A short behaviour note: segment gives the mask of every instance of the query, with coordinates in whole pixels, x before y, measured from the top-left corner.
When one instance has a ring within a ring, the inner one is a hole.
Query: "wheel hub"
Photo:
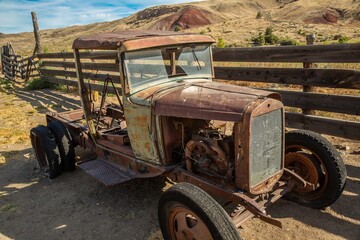
[[[286,154],[285,159],[285,167],[289,169],[294,171],[295,173],[299,175],[305,180],[313,184],[317,187],[319,182],[319,172],[320,166],[317,162],[315,158],[310,154],[302,152],[291,152]],[[295,187],[294,192],[308,192],[312,190],[301,188]]]
[[[178,206],[171,209],[168,219],[168,224],[171,236],[171,239],[182,240],[201,240],[212,239],[211,235],[207,227],[201,219],[196,216],[192,211],[182,206]]]

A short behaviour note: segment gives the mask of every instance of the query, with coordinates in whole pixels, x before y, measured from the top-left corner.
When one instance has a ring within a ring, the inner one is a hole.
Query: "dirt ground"
[[[29,130],[40,123],[45,123],[44,112],[49,111],[61,111],[80,107],[80,103],[76,97],[51,90],[25,91],[17,89],[0,91],[0,239],[128,239],[162,239],[157,219],[157,205],[160,195],[169,185],[164,178],[137,180],[113,187],[107,188],[77,168],[74,172],[64,173],[55,180],[49,180],[41,175],[28,139]],[[257,219],[250,220],[240,232],[244,239],[360,239],[360,142],[350,141],[329,136],[330,141],[337,144],[346,163],[348,174],[346,189],[338,201],[330,207],[322,211],[306,208],[285,200],[281,200],[268,209],[269,213],[283,223],[283,229],[276,228]],[[87,154],[82,151],[76,151],[81,157]]]

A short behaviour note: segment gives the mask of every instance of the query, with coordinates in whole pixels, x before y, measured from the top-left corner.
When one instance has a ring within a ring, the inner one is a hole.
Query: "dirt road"
[[[40,91],[23,91],[18,89],[6,93],[0,91],[0,231],[0,239],[132,239],[162,239],[157,220],[157,204],[160,194],[170,185],[162,178],[133,181],[125,184],[110,188],[105,187],[77,168],[74,172],[63,174],[55,180],[46,179],[40,173],[27,137],[30,128],[45,122],[44,111],[62,111],[79,107],[79,101],[71,95],[64,94],[48,90]],[[271,215],[283,223],[283,229],[277,228],[255,219],[248,222],[240,231],[243,239],[360,239],[360,143],[352,141],[330,137],[330,141],[345,148],[341,153],[346,162],[348,173],[348,181],[344,193],[336,203],[328,209],[320,211],[306,208],[282,199],[268,210]],[[80,155],[86,155],[81,151],[77,151]]]

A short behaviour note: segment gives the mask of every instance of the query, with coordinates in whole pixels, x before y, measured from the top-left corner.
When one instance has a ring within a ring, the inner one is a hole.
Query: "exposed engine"
[[[222,180],[226,182],[232,180],[234,175],[234,167],[233,138],[232,134],[229,136],[222,133],[216,128],[205,128],[200,130],[195,134],[193,134],[191,140],[186,143],[185,150],[186,167],[188,171],[196,173],[200,175],[206,175],[210,177],[220,178]]]

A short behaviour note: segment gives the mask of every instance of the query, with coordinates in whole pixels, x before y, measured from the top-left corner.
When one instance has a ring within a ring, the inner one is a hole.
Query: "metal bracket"
[[[289,183],[292,182],[297,186],[301,188],[303,188],[309,190],[315,190],[316,188],[317,187],[313,184],[305,180],[300,176],[293,171],[290,170],[286,168],[284,168],[284,172],[282,178],[288,181]]]

